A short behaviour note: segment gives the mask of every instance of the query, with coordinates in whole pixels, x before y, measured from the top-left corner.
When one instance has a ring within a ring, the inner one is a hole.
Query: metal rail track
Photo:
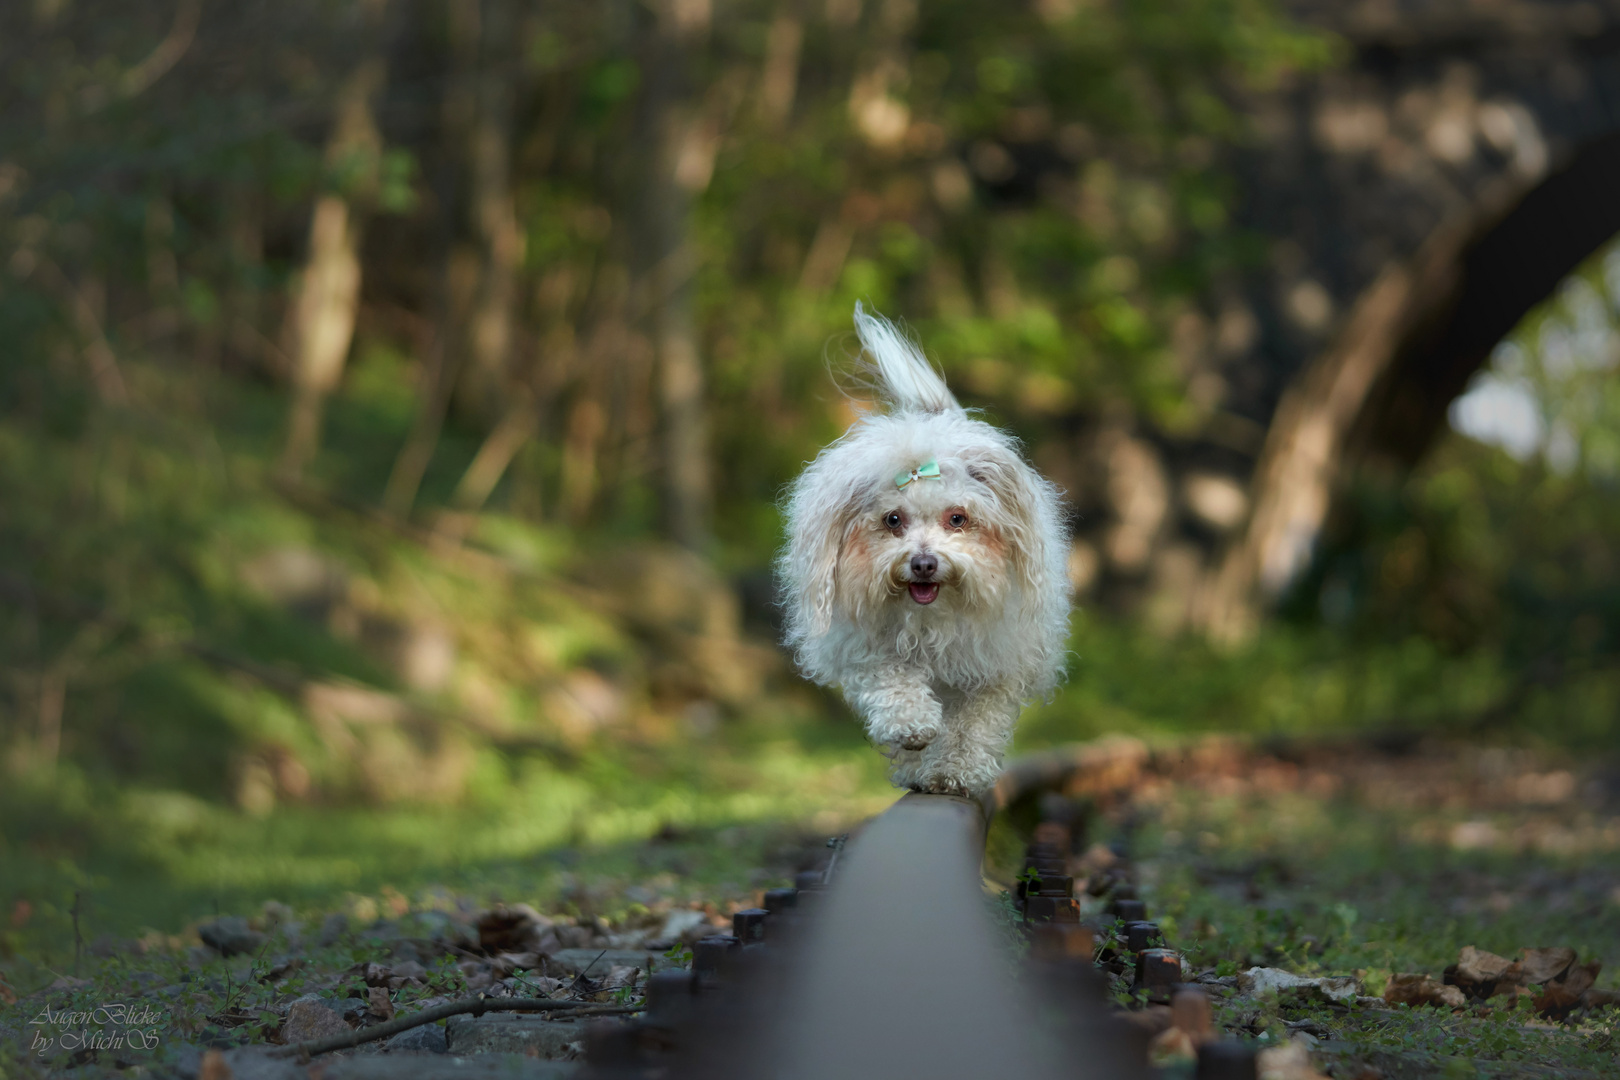
[[[1108,925],[1083,926],[1066,866],[1073,847],[1066,823],[1046,822],[1026,856],[1026,880],[1020,888],[1025,924],[1015,929],[996,919],[980,874],[990,816],[1052,790],[1103,794],[1131,780],[1149,757],[1139,742],[1116,741],[1079,746],[1014,762],[983,800],[909,793],[863,828],[830,876],[801,875],[800,889],[767,893],[768,908],[736,913],[733,934],[704,939],[695,950],[693,971],[656,974],[649,983],[645,1019],[628,1024],[603,1022],[589,1029],[585,1076],[597,1080],[892,1080],[905,1077],[1134,1080],[1148,1076],[1146,1035],[1109,1011],[1093,956],[1108,957],[1118,970],[1134,961],[1138,983],[1163,1000],[1178,988],[1181,961],[1167,950],[1151,948],[1156,927],[1140,921],[1118,938],[1122,925],[1145,911],[1121,878]],[[1255,1077],[1254,1056],[1234,1044],[1210,1043],[1200,1051],[1199,1080]],[[1030,970],[1019,971],[1006,936],[1013,931],[1032,937]]]

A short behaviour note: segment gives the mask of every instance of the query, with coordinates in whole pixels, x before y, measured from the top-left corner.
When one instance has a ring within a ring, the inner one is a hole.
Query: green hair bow
[[[897,474],[894,481],[897,489],[903,489],[911,482],[925,478],[939,478],[941,474],[937,462],[932,459],[908,471]]]

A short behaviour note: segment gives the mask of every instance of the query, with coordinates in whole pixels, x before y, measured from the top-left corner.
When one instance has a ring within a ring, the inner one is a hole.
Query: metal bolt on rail
[[[1078,903],[1073,899],[1068,897],[1039,894],[1027,896],[1025,903],[1025,918],[1032,922],[1054,922],[1072,924],[1079,924],[1080,914]]]
[[[1031,950],[1034,958],[1041,961],[1065,961],[1074,960],[1091,962],[1095,949],[1095,938],[1091,929],[1076,922],[1072,923],[1054,920],[1033,926],[1031,930]]]
[[[1209,996],[1203,989],[1196,987],[1185,987],[1174,994],[1171,1000],[1172,1022],[1175,1027],[1185,1032],[1197,1042],[1208,1040],[1213,1030],[1213,1009]]]
[[[645,1064],[646,1056],[640,1043],[641,1027],[640,1023],[599,1020],[587,1024],[584,1035],[585,1057],[592,1067],[610,1075],[616,1072],[634,1070]]]
[[[1034,843],[1046,845],[1057,851],[1071,851],[1071,835],[1069,826],[1057,821],[1043,821],[1035,827],[1033,834]]]
[[[662,1027],[672,1027],[684,1020],[692,1008],[695,989],[693,973],[687,970],[675,970],[655,973],[648,978],[645,990],[645,1003],[648,1020]]]
[[[702,938],[693,947],[693,971],[700,985],[714,985],[723,976],[733,950],[740,948],[741,942],[734,934],[721,934]]]
[[[1151,948],[1142,951],[1137,955],[1136,986],[1147,990],[1151,998],[1167,1000],[1173,990],[1183,980],[1180,958],[1176,953],[1169,949]]]
[[[1030,895],[1074,897],[1074,880],[1071,876],[1064,874],[1043,875],[1030,881],[1028,891]]]
[[[1124,925],[1128,952],[1137,953],[1152,947],[1161,940],[1159,924],[1149,921],[1132,921]]]
[[[774,915],[791,908],[795,907],[797,903],[798,891],[792,888],[781,888],[765,891],[763,898],[763,905],[766,910]]]
[[[1111,902],[1108,909],[1111,914],[1121,921],[1127,923],[1145,921],[1146,911],[1145,902],[1132,898],[1120,898]]]
[[[758,944],[765,940],[767,918],[771,912],[762,908],[740,909],[733,914],[733,935],[745,945]]]

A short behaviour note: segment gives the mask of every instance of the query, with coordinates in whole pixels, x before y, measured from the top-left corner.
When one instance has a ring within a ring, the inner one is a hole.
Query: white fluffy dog
[[[915,345],[886,320],[856,305],[854,322],[889,412],[865,416],[812,462],[791,488],[786,505],[789,540],[777,563],[786,610],[786,640],[808,678],[839,687],[893,763],[891,776],[898,787],[977,796],[993,785],[1023,702],[1050,694],[1063,670],[1071,596],[1066,570],[1069,547],[1058,491],[1023,460],[1012,437],[968,415]]]

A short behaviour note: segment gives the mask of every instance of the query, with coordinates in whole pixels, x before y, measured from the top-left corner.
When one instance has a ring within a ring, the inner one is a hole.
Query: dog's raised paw
[[[924,750],[943,733],[941,726],[936,723],[921,723],[903,726],[894,731],[890,739],[891,744],[899,749],[914,752]]]

